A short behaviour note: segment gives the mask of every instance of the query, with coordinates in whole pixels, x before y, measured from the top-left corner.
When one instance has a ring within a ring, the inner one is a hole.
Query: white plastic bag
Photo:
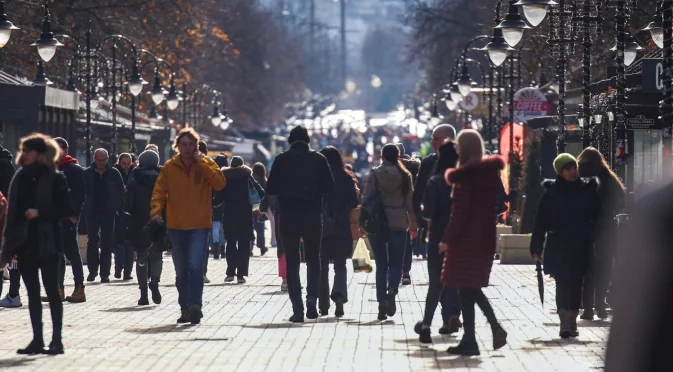
[[[354,272],[362,272],[371,273],[373,270],[371,257],[366,245],[364,239],[360,238],[357,243],[355,249],[353,253],[352,260]]]

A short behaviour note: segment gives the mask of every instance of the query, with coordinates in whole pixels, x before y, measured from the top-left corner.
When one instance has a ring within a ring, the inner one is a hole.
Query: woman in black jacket
[[[596,230],[600,234],[596,237],[595,256],[590,265],[589,271],[584,281],[583,296],[584,311],[580,319],[593,320],[595,307],[597,318],[604,319],[608,318],[606,298],[611,279],[612,268],[615,254],[617,231],[617,224],[615,218],[620,208],[624,205],[626,196],[624,187],[620,180],[610,169],[601,153],[593,147],[588,147],[580,154],[578,161],[579,177],[597,177],[600,182],[599,193],[602,207],[601,214],[598,218]]]
[[[67,217],[75,224],[77,218],[70,200],[70,194],[65,176],[57,170],[60,148],[50,137],[42,134],[32,134],[21,139],[20,147],[21,153],[17,162],[21,167],[15,174],[10,187],[8,202],[8,210],[3,250],[0,256],[0,268],[4,266],[12,256],[16,254],[29,299],[29,309],[33,334],[33,340],[26,348],[18,350],[18,354],[63,354],[62,333],[63,307],[59,291],[59,264],[62,251],[60,222]],[[49,302],[53,327],[52,341],[48,348],[44,348],[42,320],[42,309],[38,271],[41,271],[42,279]]]
[[[264,256],[268,250],[265,244],[265,222],[268,218],[263,214],[261,214],[261,218],[253,218],[254,229],[256,234],[256,245],[260,250],[262,256]],[[266,189],[267,176],[266,169],[263,164],[258,162],[253,165],[252,172],[253,177],[262,188],[262,189]],[[269,201],[265,198],[263,199],[259,209],[261,213],[267,213],[269,209]]]
[[[320,151],[326,158],[330,166],[335,184],[334,191],[330,196],[324,196],[322,245],[321,252],[321,274],[319,300],[319,310],[321,315],[326,316],[330,307],[329,298],[336,303],[335,317],[340,317],[344,315],[343,304],[348,301],[347,286],[347,276],[346,261],[351,257],[353,244],[350,223],[350,211],[358,206],[356,186],[351,175],[347,172],[341,156],[338,150],[329,145]],[[328,276],[330,259],[334,264],[334,285],[330,296]]]
[[[213,255],[213,259],[218,260],[220,256],[225,257],[225,243],[222,231],[222,222],[224,207],[222,196],[223,189],[219,191],[213,191],[213,201],[212,206],[213,224],[211,232],[211,251]],[[224,168],[228,166],[228,157],[225,155],[219,155],[214,158],[216,163],[220,168]]]
[[[459,331],[461,324],[459,319],[460,315],[460,302],[457,288],[443,287],[441,280],[441,272],[444,259],[444,253],[439,253],[439,245],[451,217],[451,188],[444,179],[444,175],[448,169],[455,168],[458,158],[454,142],[445,142],[439,149],[438,153],[439,157],[435,166],[435,173],[428,181],[423,194],[423,218],[430,222],[427,257],[429,284],[425,305],[424,320],[416,324],[415,329],[421,343],[432,343],[430,328],[437,305],[441,302],[442,310],[443,325],[439,330],[439,334],[451,334]]]
[[[227,268],[225,282],[233,282],[236,276],[238,284],[242,284],[246,282],[244,277],[248,275],[249,262],[251,243],[254,239],[252,219],[253,215],[253,207],[249,202],[249,188],[254,187],[262,198],[265,192],[252,176],[252,170],[245,165],[242,157],[234,156],[231,162],[231,168],[222,169],[227,183],[222,193],[224,205],[223,228],[225,237],[227,242],[226,251]]]
[[[162,299],[159,289],[159,283],[162,271],[164,244],[158,244],[153,247],[147,256],[147,251],[154,242],[150,238],[145,229],[150,221],[150,204],[154,186],[161,170],[159,163],[159,155],[151,150],[147,150],[139,155],[139,166],[133,169],[131,179],[128,184],[123,203],[123,211],[130,216],[128,233],[129,243],[138,256],[136,263],[136,270],[140,292],[139,306],[149,305],[148,294],[148,286],[152,293],[152,299],[155,304],[160,304]]]
[[[577,322],[582,294],[582,283],[589,267],[595,238],[594,233],[601,209],[601,202],[598,192],[598,182],[597,178],[583,179],[578,177],[577,162],[572,155],[565,153],[559,155],[554,161],[554,168],[558,175],[555,180],[548,180],[543,183],[545,189],[539,205],[531,240],[530,252],[534,259],[539,261],[544,250],[544,272],[551,275],[556,280],[556,302],[560,323],[560,338],[578,337]]]

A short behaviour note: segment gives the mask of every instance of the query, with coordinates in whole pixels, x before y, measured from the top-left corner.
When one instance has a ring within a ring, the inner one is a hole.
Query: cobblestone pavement
[[[292,311],[287,294],[280,292],[275,249],[264,256],[251,259],[251,275],[246,285],[224,284],[226,264],[224,260],[210,261],[208,275],[212,282],[204,290],[204,318],[199,326],[176,326],[178,311],[171,256],[166,256],[161,288],[164,299],[161,305],[135,307],[139,294],[136,283],[114,280],[109,284],[92,283],[87,286],[87,302],[82,304],[65,304],[64,335],[65,355],[55,357],[39,356],[27,357],[15,355],[15,350],[28,344],[31,337],[26,295],[22,285],[21,296],[24,303],[21,309],[0,309],[2,332],[0,338],[0,370],[129,371],[293,371],[380,371],[460,370],[465,371],[583,371],[602,370],[609,322],[580,322],[581,337],[576,341],[561,341],[558,337],[558,321],[554,312],[553,281],[546,282],[546,302],[543,309],[538,298],[534,266],[493,266],[492,285],[485,291],[509,335],[509,345],[497,352],[490,351],[490,330],[483,316],[477,310],[477,332],[483,356],[471,358],[449,356],[444,350],[458,341],[460,336],[442,337],[434,332],[432,347],[421,346],[412,327],[421,318],[428,281],[425,263],[415,259],[412,271],[413,285],[401,288],[397,315],[385,322],[376,321],[375,274],[348,273],[350,303],[345,306],[345,316],[338,320],[333,315],[299,325],[286,322]],[[44,304],[45,342],[51,339],[51,325],[47,304]],[[68,272],[66,292],[72,291],[71,278]]]

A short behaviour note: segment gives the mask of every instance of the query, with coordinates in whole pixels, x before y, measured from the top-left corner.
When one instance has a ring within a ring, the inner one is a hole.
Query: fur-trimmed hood
[[[252,169],[247,166],[243,165],[244,166],[232,168],[230,167],[226,167],[222,168],[222,171],[226,179],[232,179],[244,177],[250,177],[252,174]]]
[[[481,161],[460,166],[459,168],[450,169],[449,168],[445,174],[445,180],[450,185],[458,183],[467,178],[486,172],[501,171],[505,166],[505,161],[501,156],[495,155],[484,157]]]
[[[43,141],[45,146],[44,151],[38,153],[36,160],[36,164],[42,165],[46,166],[50,168],[54,168],[58,165],[60,156],[60,148],[56,142],[52,139],[45,139],[39,138]],[[22,160],[20,152],[17,156],[17,164],[20,166],[24,166]]]

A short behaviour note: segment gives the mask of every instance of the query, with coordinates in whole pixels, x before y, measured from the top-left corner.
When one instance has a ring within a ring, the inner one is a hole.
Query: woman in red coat
[[[505,346],[507,334],[499,324],[491,306],[481,289],[488,285],[496,244],[496,222],[498,192],[500,188],[499,171],[504,168],[504,160],[499,156],[484,157],[484,145],[480,134],[474,130],[463,130],[456,139],[459,156],[459,165],[454,169],[449,169],[446,173],[446,182],[453,186],[452,197],[452,209],[451,218],[439,247],[440,253],[446,251],[442,273],[442,281],[445,286],[459,288],[463,318],[464,335],[459,345],[448,349],[449,354],[466,355],[480,355],[475,336],[475,303],[479,306],[491,325],[493,336],[493,346],[495,350]]]

